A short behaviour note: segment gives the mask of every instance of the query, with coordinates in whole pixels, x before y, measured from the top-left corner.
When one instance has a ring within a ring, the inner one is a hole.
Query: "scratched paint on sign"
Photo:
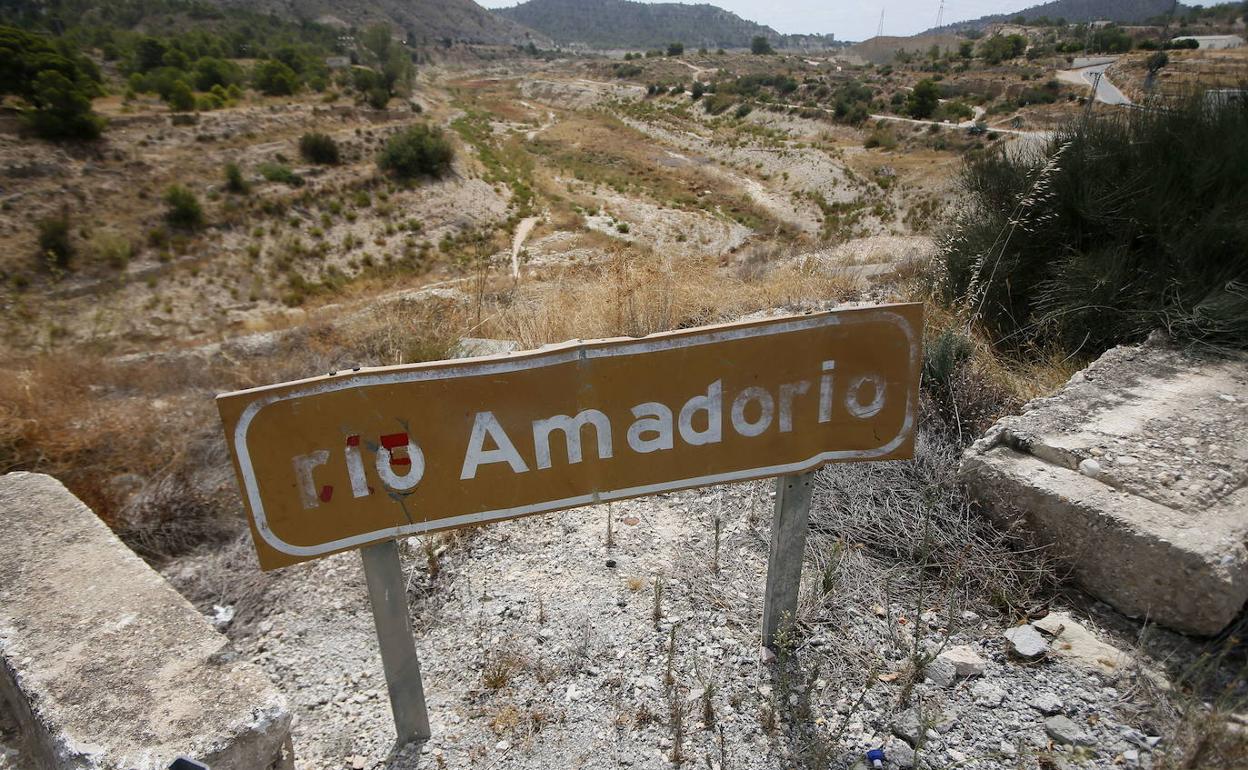
[[[218,403],[263,567],[274,568],[394,537],[475,524],[669,490],[797,472],[828,462],[897,459],[911,456],[917,415],[922,306],[906,303],[690,329],[641,338],[580,342],[504,356],[362,370],[227,394]]]

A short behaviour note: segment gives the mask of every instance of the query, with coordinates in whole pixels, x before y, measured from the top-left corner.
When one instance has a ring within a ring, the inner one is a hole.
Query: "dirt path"
[[[534,216],[525,218],[518,224],[513,240],[511,254],[511,270],[513,279],[519,280],[520,276],[520,262],[519,257],[524,243],[534,226],[541,221],[541,217]]]

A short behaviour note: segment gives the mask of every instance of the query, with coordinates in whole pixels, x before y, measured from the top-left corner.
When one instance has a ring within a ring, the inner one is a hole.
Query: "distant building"
[[[328,68],[332,70],[344,69],[351,66],[350,58],[345,56],[330,56],[325,58],[325,63]]]
[[[1108,27],[1114,24],[1114,22],[1110,20],[1103,20],[1096,20],[1089,23],[1089,27],[1093,29],[1100,29]]]
[[[1174,42],[1186,40],[1195,40],[1198,44],[1199,49],[1205,49],[1212,50],[1237,48],[1245,45],[1245,41],[1242,37],[1234,35],[1210,35],[1208,36],[1181,36],[1173,38]]]

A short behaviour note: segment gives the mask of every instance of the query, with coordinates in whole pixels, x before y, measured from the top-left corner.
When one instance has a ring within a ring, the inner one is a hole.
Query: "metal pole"
[[[807,533],[814,471],[799,474],[777,477],[776,491],[763,613],[763,645],[773,647],[778,633],[784,625],[793,623],[796,617],[804,550]]]
[[[396,541],[387,541],[360,548],[397,735],[397,745],[401,746],[413,740],[427,740],[431,735],[418,658],[408,611],[405,585]]]

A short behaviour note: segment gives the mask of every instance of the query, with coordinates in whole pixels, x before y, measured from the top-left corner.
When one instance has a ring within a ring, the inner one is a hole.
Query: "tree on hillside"
[[[765,36],[760,35],[752,37],[751,46],[751,53],[757,55],[766,55],[774,53],[773,50]]]
[[[677,42],[673,42],[668,45],[667,50],[667,56],[681,56],[684,52],[684,48],[683,43]]]
[[[84,66],[71,50],[65,53],[56,49],[48,38],[11,27],[0,27],[0,95],[13,94],[25,100],[31,107],[22,115],[28,125],[41,137],[52,139],[94,139],[100,135],[105,122],[91,111],[91,98],[100,92],[94,68]]]
[[[292,95],[298,88],[298,76],[290,66],[278,60],[267,60],[257,64],[252,73],[253,83],[258,90],[267,95],[273,96],[282,95]]]
[[[1026,39],[1017,33],[1009,35],[995,35],[981,42],[979,49],[979,54],[987,63],[995,65],[1003,61],[1016,58],[1022,54],[1026,47]]]
[[[917,84],[909,95],[906,108],[908,114],[914,119],[927,119],[934,113],[939,104],[940,93],[938,85],[932,80],[924,79]]]

